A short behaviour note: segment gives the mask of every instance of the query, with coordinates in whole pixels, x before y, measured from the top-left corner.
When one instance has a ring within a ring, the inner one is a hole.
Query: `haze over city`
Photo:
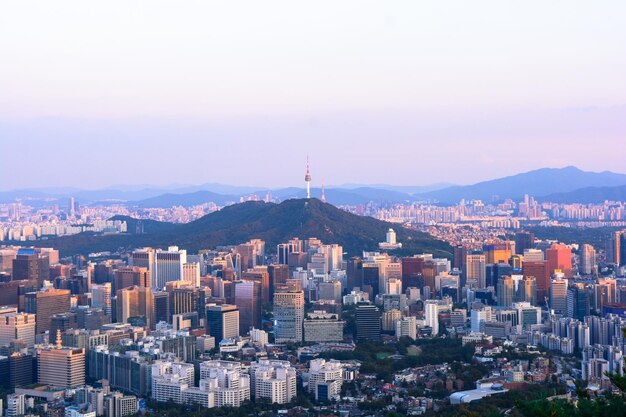
[[[325,1],[35,1],[0,3],[0,416],[13,417],[626,417],[626,33],[624,1]]]
[[[516,5],[493,1],[439,3],[317,2],[305,5],[288,2],[254,3],[189,2],[185,7],[161,2],[109,2],[95,5],[72,1],[49,3],[15,2],[3,5],[0,15],[0,153],[24,158],[5,158],[0,167],[0,189],[49,186],[105,187],[117,184],[195,184],[213,182],[270,187],[297,185],[305,156],[309,154],[318,180],[324,177],[327,183],[381,183],[423,185],[438,182],[465,184],[544,167],[577,166],[586,170],[623,172],[626,105],[626,55],[622,53],[626,30],[621,18],[626,10],[624,2],[526,2]],[[45,175],[29,167],[47,167]]]

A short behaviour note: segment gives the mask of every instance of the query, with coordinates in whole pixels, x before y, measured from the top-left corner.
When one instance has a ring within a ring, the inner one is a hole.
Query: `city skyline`
[[[23,2],[4,6],[0,18],[0,50],[5,58],[0,73],[0,151],[5,155],[28,154],[22,158],[6,158],[0,169],[0,189],[46,186],[106,187],[115,184],[223,183],[242,185],[254,178],[261,186],[274,187],[300,184],[283,179],[301,170],[303,154],[312,156],[314,175],[330,184],[352,183],[429,184],[437,181],[464,184],[539,168],[572,165],[591,171],[621,171],[626,154],[620,145],[626,135],[625,58],[621,51],[626,32],[619,18],[626,5],[615,1],[607,8],[581,3],[576,8],[540,3],[518,6],[486,1],[472,4],[406,3],[402,5],[345,2],[340,5],[323,3],[301,7],[279,1],[274,8],[251,3],[243,8],[233,4],[197,4],[188,8],[168,8],[165,3],[104,4],[88,10],[78,1],[32,8]],[[28,166],[46,167],[45,176]]]

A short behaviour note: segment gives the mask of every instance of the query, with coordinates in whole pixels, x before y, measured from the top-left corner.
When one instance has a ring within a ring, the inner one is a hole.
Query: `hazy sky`
[[[306,156],[310,154],[314,183],[385,183],[418,185],[443,181],[468,183],[547,166],[575,165],[586,170],[626,172],[626,2],[622,1],[356,1],[201,1],[167,2],[151,1],[9,1],[0,3],[0,190],[40,186],[77,186],[90,188],[119,184],[155,184],[216,182],[265,186],[296,185],[302,183]]]

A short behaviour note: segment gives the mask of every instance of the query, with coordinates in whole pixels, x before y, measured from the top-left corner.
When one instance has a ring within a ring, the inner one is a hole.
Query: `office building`
[[[188,283],[194,287],[200,287],[200,279],[201,275],[200,270],[200,264],[197,262],[189,262],[183,264],[183,273],[182,280]]]
[[[36,322],[36,317],[34,314],[24,313],[18,313],[16,308],[0,308],[0,346],[9,345],[10,343],[18,340],[22,342],[28,347],[33,346],[35,342]]]
[[[549,308],[554,311],[555,314],[565,315],[567,312],[567,293],[568,281],[563,279],[558,278],[551,281],[550,290],[550,295]]]
[[[515,284],[511,276],[504,276],[499,279],[497,287],[497,298],[499,306],[508,307],[512,305],[515,293]]]
[[[262,316],[262,286],[261,282],[244,280],[245,281],[235,281],[235,303],[239,311],[239,328],[243,335],[247,335],[251,328],[260,328]]]
[[[549,275],[548,266],[546,261],[526,261],[526,256],[522,268],[522,274],[526,277],[532,276],[536,278],[537,296],[538,303],[542,304],[549,295],[550,273]]]
[[[564,274],[565,278],[573,278],[572,267],[572,253],[570,248],[563,244],[553,244],[550,248],[546,250],[546,259],[548,266],[548,272],[551,276],[560,271]]]
[[[71,306],[71,295],[69,290],[63,289],[46,289],[41,291],[27,293],[24,297],[24,307],[26,313],[35,314],[36,318],[36,330],[37,334],[43,333],[50,330],[52,316],[59,313],[65,313],[69,311]]]
[[[62,346],[60,331],[57,335],[57,344],[55,348],[45,348],[37,351],[37,365],[38,383],[45,384],[61,388],[77,387],[85,384],[85,350],[77,348],[66,348]]]
[[[426,325],[432,329],[432,335],[436,337],[439,333],[439,301],[435,300],[426,300],[424,303],[425,319]]]
[[[114,273],[113,286],[112,290],[115,292],[120,289],[127,288],[132,286],[145,287],[151,287],[151,276],[148,267],[132,266],[130,267],[122,267],[117,269]]]
[[[207,326],[208,334],[214,337],[217,344],[223,340],[236,337],[240,335],[239,321],[240,322],[239,316],[240,312],[236,305],[222,304],[224,305],[211,305],[207,307],[206,316],[207,314]]]
[[[465,274],[466,278],[466,282],[470,285],[470,284],[476,288],[481,288],[481,289],[486,287],[486,259],[484,254],[468,254],[466,257],[466,269]]]
[[[315,311],[308,313],[304,322],[304,341],[317,343],[326,342],[339,342],[343,341],[343,329],[345,325],[345,321],[340,320],[336,314],[331,313],[327,313],[323,311]]]
[[[357,340],[361,341],[368,340],[380,340],[381,334],[381,314],[379,308],[374,305],[368,304],[361,304],[357,306],[355,315],[356,325]]]
[[[580,260],[580,266],[579,271],[580,275],[589,275],[596,274],[597,269],[596,258],[596,252],[593,246],[587,244],[583,244],[581,249]]]
[[[279,290],[274,295],[274,329],[275,339],[277,343],[292,342],[302,342],[303,338],[304,306],[304,291]]]
[[[417,322],[416,317],[412,316],[404,317],[396,322],[396,337],[399,338],[404,337],[408,337],[414,340],[417,338]]]
[[[534,248],[534,235],[530,232],[523,231],[515,232],[515,252],[519,255],[523,255],[525,250]]]
[[[38,248],[20,248],[17,252],[15,259],[12,260],[12,281],[25,280],[36,282],[38,287],[41,287],[44,281],[50,279],[50,258]],[[58,252],[54,251],[56,253],[57,263],[58,261]]]
[[[590,298],[589,291],[585,288],[583,284],[576,283],[569,286],[567,291],[567,317],[583,320],[585,317],[590,315]]]
[[[128,323],[132,320],[139,319],[147,328],[153,328],[154,324],[153,319],[153,299],[150,287],[145,287],[131,286],[133,287],[124,288],[117,291],[116,304],[116,314],[117,322],[122,323]]]
[[[91,286],[92,302],[92,307],[99,308],[103,310],[104,314],[110,317],[112,313],[112,288],[111,283],[106,283],[102,284],[94,284]]]

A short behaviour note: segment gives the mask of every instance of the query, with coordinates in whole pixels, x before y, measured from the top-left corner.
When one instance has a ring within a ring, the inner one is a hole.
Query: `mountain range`
[[[96,235],[86,233],[33,242],[37,245],[56,247],[64,255],[128,249],[147,246],[162,247],[177,245],[193,252],[218,246],[239,244],[256,237],[265,240],[269,252],[273,252],[278,243],[285,242],[294,237],[305,238],[316,237],[327,243],[340,243],[348,255],[359,255],[365,250],[377,250],[379,241],[384,241],[387,230],[392,227],[396,230],[398,241],[403,243],[402,250],[396,250],[396,254],[411,254],[427,252],[439,257],[452,257],[451,247],[445,242],[435,239],[429,235],[369,217],[357,216],[314,198],[310,199],[289,199],[279,204],[254,201],[235,204],[186,224],[174,224],[163,222],[139,220],[118,215],[114,219],[127,220],[129,233],[114,235]]]
[[[567,202],[601,202],[605,200],[626,200],[622,186],[626,186],[626,174],[614,173],[609,171],[597,172],[583,171],[575,167],[570,166],[563,168],[545,168],[469,185],[452,185],[441,183],[430,186],[396,186],[385,184],[368,185],[350,184],[325,188],[326,200],[336,205],[351,205],[366,204],[371,201],[382,203],[395,203],[411,201],[427,201],[448,204],[456,204],[462,199],[478,199],[489,202],[507,199],[521,200],[526,193],[542,201]],[[157,188],[146,188],[123,186],[100,190],[81,190],[68,188],[15,190],[0,193],[0,203],[12,202],[19,198],[32,205],[51,204],[52,200],[62,203],[71,196],[82,204],[115,201],[138,207],[158,207],[189,206],[210,202],[223,205],[239,202],[243,196],[256,195],[262,199],[269,193],[272,198],[282,200],[306,197],[305,188],[293,187],[271,189],[256,187],[245,187],[209,183],[196,186],[182,185]],[[313,197],[321,197],[321,188],[312,188]]]

